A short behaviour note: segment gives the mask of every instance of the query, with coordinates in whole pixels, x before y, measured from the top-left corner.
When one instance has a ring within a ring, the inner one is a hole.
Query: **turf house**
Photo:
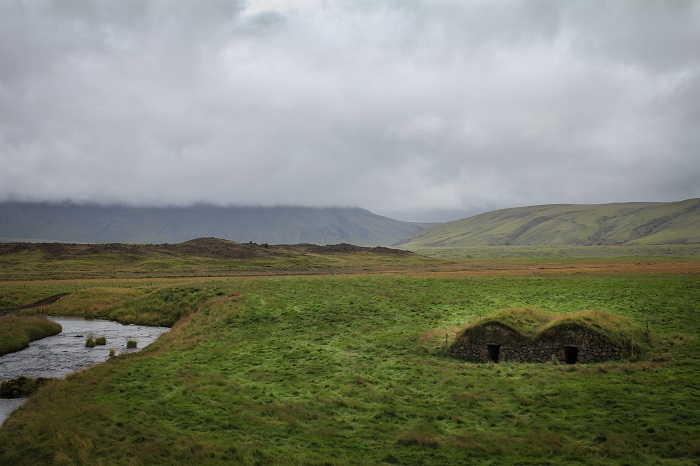
[[[458,335],[450,349],[452,356],[475,362],[515,362],[534,363],[555,362],[571,364],[600,362],[628,357],[634,352],[635,339],[631,333],[625,333],[626,324],[616,317],[604,311],[585,311],[562,316],[550,316],[540,311],[529,309],[506,309],[488,317],[480,319],[466,326]]]

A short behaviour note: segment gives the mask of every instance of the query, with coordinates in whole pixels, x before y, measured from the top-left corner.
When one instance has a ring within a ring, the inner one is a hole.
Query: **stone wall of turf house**
[[[498,323],[490,322],[470,328],[461,334],[453,344],[450,351],[453,356],[475,362],[518,362],[541,363],[553,361],[564,363],[584,363],[601,362],[625,357],[625,351],[603,335],[591,329],[576,324],[564,323],[548,328],[532,338],[527,338],[515,330]]]

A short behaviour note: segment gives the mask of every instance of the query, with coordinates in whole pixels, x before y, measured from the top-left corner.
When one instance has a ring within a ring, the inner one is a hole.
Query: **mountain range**
[[[214,237],[240,242],[279,244],[311,243],[320,245],[348,243],[360,246],[386,246],[394,244],[432,225],[400,221],[377,215],[361,208],[263,207],[223,207],[208,205],[198,205],[187,207],[148,207],[104,206],[92,204],[56,203],[3,202],[0,206],[0,238],[4,241],[52,241],[98,243],[177,243],[201,237]]]
[[[360,208],[268,207],[221,207],[209,205],[198,205],[187,207],[149,207],[103,206],[94,204],[7,202],[0,203],[0,241],[55,241],[83,243],[178,243],[201,237],[213,237],[244,243],[294,244],[307,243],[322,245],[346,243],[362,246],[397,246],[407,249],[500,246],[603,246],[673,244],[700,244],[700,198],[675,202],[642,202],[587,205],[579,204],[561,204],[521,207],[497,210],[442,224],[427,224],[400,221],[381,216]]]

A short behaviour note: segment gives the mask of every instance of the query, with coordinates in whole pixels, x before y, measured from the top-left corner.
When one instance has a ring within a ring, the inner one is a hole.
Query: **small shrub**
[[[96,346],[96,342],[94,337],[93,334],[89,333],[86,339],[85,347],[92,348]]]
[[[43,378],[30,378],[23,376],[19,376],[19,377],[0,383],[0,398],[21,398],[26,397],[34,393],[42,385],[51,379]]]
[[[106,337],[104,336],[99,336],[101,337],[97,337],[95,340],[96,345],[106,345]]]
[[[127,342],[127,348],[137,348],[137,341],[133,339],[129,339]]]

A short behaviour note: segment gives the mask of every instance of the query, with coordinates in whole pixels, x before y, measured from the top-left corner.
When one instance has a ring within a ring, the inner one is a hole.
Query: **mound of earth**
[[[215,238],[199,238],[175,244],[130,244],[118,243],[96,244],[56,243],[0,243],[0,255],[11,254],[32,251],[40,251],[46,260],[64,260],[89,255],[116,253],[138,256],[157,254],[180,257],[202,257],[220,259],[251,259],[271,257],[286,257],[305,253],[322,254],[371,254],[405,256],[414,254],[412,252],[384,247],[370,247],[358,246],[344,243],[324,246],[312,244],[277,245],[259,244],[251,242],[247,243],[239,243],[232,241]]]

